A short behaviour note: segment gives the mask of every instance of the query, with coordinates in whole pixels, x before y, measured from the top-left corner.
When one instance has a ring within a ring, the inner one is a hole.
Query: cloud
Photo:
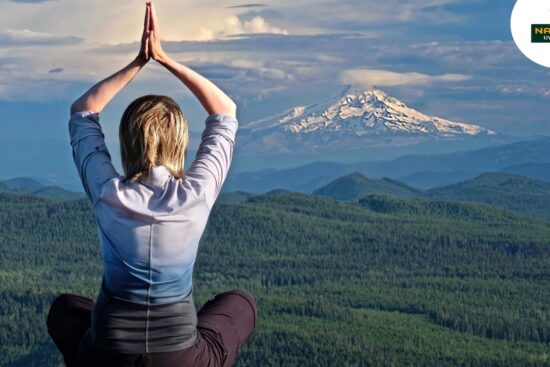
[[[284,70],[279,68],[270,66],[266,63],[258,60],[246,59],[220,59],[215,62],[206,63],[203,61],[197,60],[192,63],[186,63],[194,70],[210,79],[215,79],[218,81],[225,81],[230,80],[236,82],[250,82],[257,83],[261,81],[265,82],[289,80],[290,81],[294,80],[293,75],[288,73]]]
[[[367,87],[378,86],[376,87],[387,86],[422,85],[438,82],[457,82],[469,80],[469,76],[461,74],[446,74],[433,76],[416,72],[399,73],[385,70],[367,69],[350,69],[342,72],[340,76],[340,80],[342,84],[349,84]]]
[[[294,80],[294,76],[288,73],[282,69],[268,66],[266,62],[250,59],[232,59],[227,62],[230,66],[238,69],[242,69],[251,71],[255,76],[262,78],[274,80]]]
[[[262,16],[256,16],[249,20],[242,20],[236,16],[225,17],[222,30],[213,30],[203,27],[200,30],[198,38],[201,40],[211,40],[236,35],[259,34],[275,34],[288,35],[288,31],[284,29],[270,25]]]
[[[37,3],[41,3],[50,1],[52,0],[9,0],[12,2],[19,3],[32,4]]]
[[[81,38],[73,36],[60,36],[48,33],[38,32],[32,31],[28,29],[7,29],[0,32],[0,46],[24,46],[47,45],[70,45],[82,42]]]
[[[241,101],[251,101],[247,111],[256,109],[258,117],[299,104],[311,103],[340,89],[341,82],[368,85],[373,84],[433,115],[448,115],[445,109],[465,101],[502,101],[494,112],[482,116],[484,120],[522,119],[520,110],[508,100],[523,101],[536,116],[535,122],[547,121],[549,92],[545,83],[549,72],[531,64],[517,49],[509,35],[509,14],[516,0],[504,0],[499,8],[494,6],[494,0],[386,0],[375,5],[366,0],[273,0],[216,2],[189,0],[163,0],[157,7],[165,50],[176,59],[204,73]],[[92,84],[127,64],[138,50],[143,18],[143,5],[132,1],[8,0],[2,3],[0,38],[0,99],[53,101],[76,97]],[[184,90],[173,76],[154,63],[150,63],[128,90],[128,94],[152,92],[171,94]],[[475,109],[466,112],[456,107],[450,114],[462,119],[482,122]],[[62,15],[62,23],[57,17],[44,14]],[[66,46],[76,44],[68,53]]]
[[[234,8],[254,8],[267,7],[267,5],[266,4],[258,3],[250,3],[248,4],[244,4],[231,6],[225,7],[229,9]]]
[[[67,93],[75,83],[69,80],[63,80],[61,73],[40,72],[28,65],[22,65],[24,61],[20,63],[0,65],[0,101],[53,101],[65,98]]]

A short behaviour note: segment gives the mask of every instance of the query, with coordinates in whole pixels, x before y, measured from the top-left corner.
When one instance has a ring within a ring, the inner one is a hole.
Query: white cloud
[[[433,76],[425,74],[414,72],[401,73],[384,70],[368,69],[352,69],[341,72],[340,79],[342,84],[350,84],[368,87],[375,86],[379,87],[384,86],[421,85],[430,84],[436,82],[457,82],[469,80],[469,76],[461,74],[446,74]]]
[[[481,34],[504,23],[502,12],[493,13],[488,0],[386,0],[373,6],[370,0],[272,0],[240,5],[208,0],[164,0],[157,3],[162,39],[167,52],[179,61],[196,67],[243,101],[255,101],[270,97],[276,107],[289,107],[283,103],[293,103],[337,89],[340,82],[378,86],[413,97],[422,104],[430,103],[434,105],[474,99],[527,97],[533,100],[533,110],[547,116],[548,108],[536,98],[550,95],[546,88],[547,72],[527,62],[506,34],[493,36],[504,38],[496,40],[471,38],[479,29]],[[126,64],[135,56],[142,29],[144,1],[12,0],[2,2],[0,38],[0,100],[67,100]],[[186,91],[176,78],[152,62],[125,93],[134,94],[152,92],[178,95]],[[516,116],[518,112],[503,101],[500,116],[495,113],[494,121],[505,115]],[[469,32],[460,32],[456,26],[466,16]],[[461,10],[446,6],[451,3],[474,4]],[[494,13],[485,23],[476,26],[481,16]],[[398,72],[388,70],[413,70],[417,72]],[[229,37],[235,34],[250,34],[245,36]],[[442,28],[441,23],[454,25]]]
[[[230,6],[225,7],[229,9],[234,8],[260,8],[267,7],[267,5],[262,3],[246,3],[248,4],[243,4],[231,6]]]
[[[3,4],[0,19],[4,29],[28,29],[37,33],[66,34],[68,29],[75,36],[85,40],[87,46],[124,43],[139,40],[142,31],[145,2],[126,1],[116,2],[104,0],[91,1],[79,0],[59,0],[36,3],[32,5],[10,2]],[[161,36],[164,40],[207,40],[237,33],[272,33],[283,34],[287,33],[288,22],[283,26],[273,24],[268,18],[261,16],[250,19],[239,18],[240,14],[251,8],[227,8],[217,2],[192,0],[166,0],[155,4],[160,24]],[[44,14],[53,14],[45,17]]]
[[[200,40],[209,40],[226,37],[226,36],[246,34],[264,34],[266,33],[287,35],[288,31],[284,29],[271,25],[263,18],[259,16],[256,16],[249,20],[242,21],[238,16],[231,16],[226,18],[225,18],[222,29],[210,29],[205,27],[201,27],[197,38]]]
[[[42,32],[37,32],[27,29],[11,29],[9,28],[0,32],[0,45],[17,46],[47,45],[64,45],[80,43],[82,39],[78,37],[70,36],[59,36],[54,34]]]
[[[238,59],[222,60],[227,65],[235,68],[249,70],[255,73],[256,76],[266,79],[277,80],[295,80],[294,76],[282,69],[268,66],[264,61],[250,59],[236,58]]]
[[[51,0],[9,0],[16,3],[18,3],[35,4],[49,1]]]

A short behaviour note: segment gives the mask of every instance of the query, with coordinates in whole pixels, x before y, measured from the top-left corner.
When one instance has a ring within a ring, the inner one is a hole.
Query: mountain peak
[[[433,148],[439,152],[446,151],[453,151],[453,146],[478,148],[506,140],[507,137],[478,125],[452,121],[442,118],[428,115],[411,108],[401,101],[376,88],[362,89],[350,85],[329,97],[310,105],[297,105],[280,114],[273,115],[260,120],[240,125],[240,155],[244,152],[255,159],[258,155],[267,156],[301,154],[300,160],[315,156],[325,160],[333,160],[343,157],[350,159],[351,155],[369,154],[376,150],[383,150],[390,155],[395,154],[389,151],[395,148],[402,151],[419,149],[425,151]]]
[[[419,191],[415,189],[395,180],[385,178],[379,179],[370,179],[358,171],[357,170],[340,177],[326,185],[314,191],[313,194],[321,196],[330,197],[337,200],[355,200],[366,195],[379,194],[394,195],[404,197],[415,197]]]
[[[40,189],[44,187],[44,185],[34,179],[25,177],[17,177],[7,180],[3,181],[3,185],[7,187],[10,190],[20,192],[29,192],[34,191]]]
[[[446,119],[427,115],[409,107],[404,103],[380,90],[375,88],[362,89],[354,86],[347,86],[335,95],[315,104],[307,106],[297,106],[280,115],[267,118],[250,124],[243,128],[256,132],[268,129],[281,129],[287,133],[299,135],[311,135],[327,133],[340,136],[349,135],[360,137],[376,136],[401,137],[412,136],[419,137],[458,138],[485,135],[494,135],[498,133],[477,125],[451,121]]]
[[[376,96],[382,99],[389,97],[385,92],[377,88],[373,87],[367,87],[367,88],[354,85],[346,85],[339,93],[338,97],[342,98],[349,95],[369,95]]]

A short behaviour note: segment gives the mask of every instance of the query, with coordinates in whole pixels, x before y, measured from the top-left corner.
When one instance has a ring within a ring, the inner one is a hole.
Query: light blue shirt
[[[175,179],[164,166],[153,167],[152,174],[148,179],[134,183],[126,182],[123,175],[119,175],[113,166],[99,121],[99,115],[88,112],[78,112],[71,116],[69,129],[74,161],[86,193],[93,206],[103,253],[104,269],[103,279],[106,290],[114,296],[140,304],[165,304],[181,300],[192,292],[192,274],[199,244],[212,208],[220,192],[231,164],[238,125],[237,119],[227,114],[215,114],[208,116],[196,157],[183,179]]]

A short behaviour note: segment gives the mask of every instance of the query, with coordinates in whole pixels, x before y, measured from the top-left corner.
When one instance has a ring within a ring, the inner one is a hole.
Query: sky
[[[513,42],[510,30],[510,17],[515,0],[493,0],[286,0],[252,3],[233,1],[194,0],[156,0],[156,5],[165,52],[219,84],[238,103],[239,119],[242,124],[335,94],[350,84],[381,89],[424,113],[457,121],[473,123],[507,134],[519,136],[550,135],[550,70],[533,63],[522,55]],[[137,54],[142,27],[145,1],[69,0],[0,0],[0,143],[15,146],[68,143],[67,125],[69,105],[90,86],[129,63]],[[180,103],[194,133],[201,132],[206,114],[181,83],[152,60],[140,74],[101,114],[108,147],[116,146],[118,122],[124,107],[136,97],[150,93],[171,95]]]

